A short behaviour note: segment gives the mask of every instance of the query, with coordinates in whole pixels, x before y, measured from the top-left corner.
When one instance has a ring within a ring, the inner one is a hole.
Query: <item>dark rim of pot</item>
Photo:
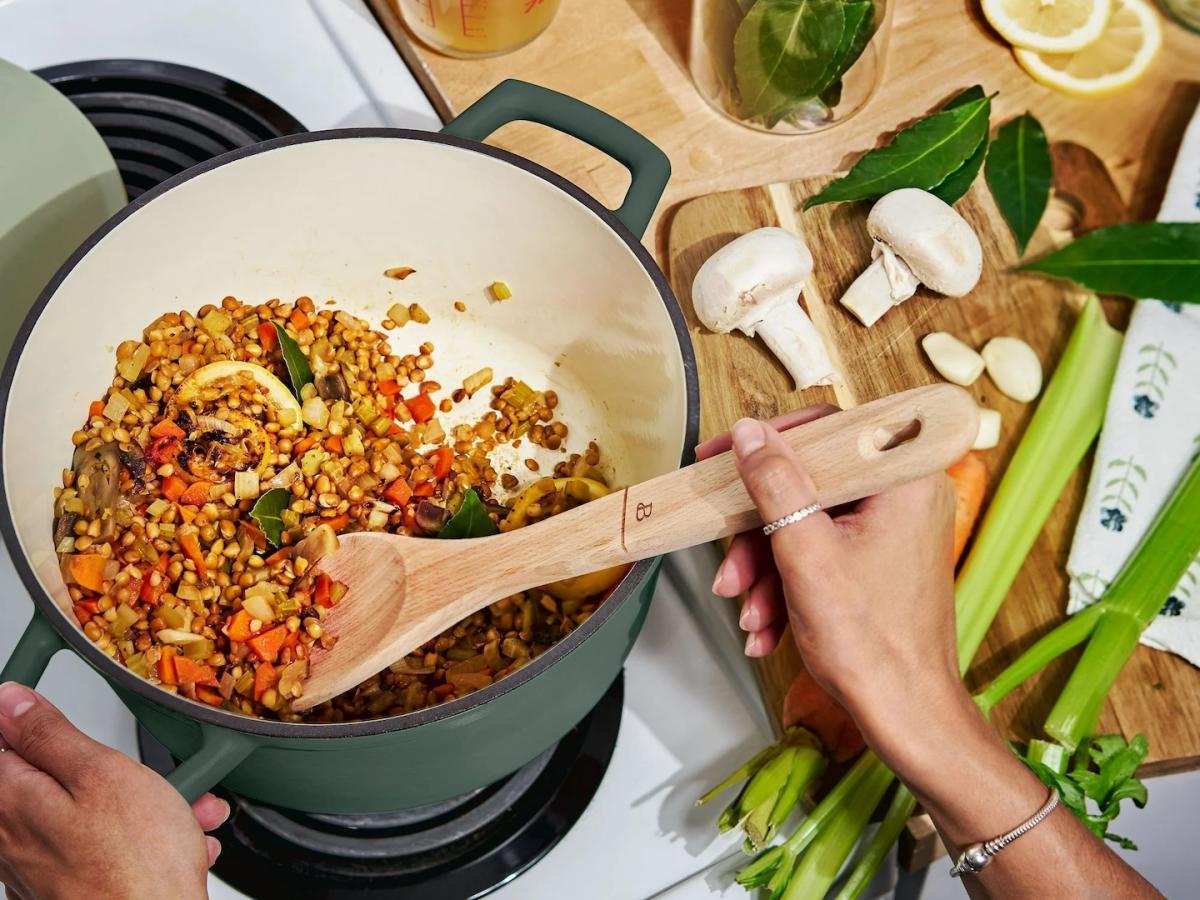
[[[343,723],[290,723],[235,714],[169,693],[134,674],[101,652],[67,617],[40,584],[21,547],[9,506],[4,477],[0,477],[0,531],[21,579],[39,611],[45,615],[74,652],[118,686],[184,717],[260,736],[286,738],[326,738],[365,736],[412,728],[468,713],[519,687],[556,664],[597,631],[651,574],[654,560],[636,563],[611,595],[586,622],[527,665],[490,686],[449,703],[390,717]],[[279,148],[318,141],[365,138],[387,138],[444,144],[492,157],[541,178],[573,197],[619,236],[653,281],[672,322],[684,370],[686,415],[681,466],[693,460],[699,422],[698,383],[694,353],[683,314],[661,270],[639,240],[615,214],[573,183],[532,161],[502,149],[437,132],[387,128],[348,128],[296,134],[262,142],[213,158],[171,178],[139,196],[101,225],[65,262],[39,296],[23,322],[7,358],[0,383],[0,466],[6,467],[4,438],[8,405],[17,364],[41,313],[69,273],[110,231],[158,197],[194,177],[237,160]]]

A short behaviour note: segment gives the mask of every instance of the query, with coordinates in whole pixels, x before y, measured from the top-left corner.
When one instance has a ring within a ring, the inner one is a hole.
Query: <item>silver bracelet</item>
[[[1059,803],[1059,794],[1055,788],[1051,788],[1049,797],[1044,805],[1031,817],[1011,831],[983,843],[977,843],[965,848],[949,873],[953,878],[965,874],[977,875],[1000,850],[1034,828],[1048,816]]]

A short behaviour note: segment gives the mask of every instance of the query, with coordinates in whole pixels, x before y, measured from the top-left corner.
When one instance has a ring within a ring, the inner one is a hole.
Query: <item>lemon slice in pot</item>
[[[1114,11],[1107,27],[1099,39],[1076,53],[1040,53],[1022,49],[1014,49],[1017,61],[1027,73],[1040,83],[1072,95],[1088,97],[1104,96],[1128,87],[1139,79],[1148,69],[1159,52],[1162,42],[1162,28],[1155,10],[1144,0],[1116,0]]]
[[[982,9],[988,21],[996,31],[1014,46],[1036,51],[1059,53],[1078,51],[1099,39],[1110,17],[1114,4],[1113,0],[982,0]]]
[[[255,364],[237,361],[227,360],[208,364],[194,371],[180,384],[175,396],[177,403],[190,403],[202,398],[205,387],[222,388],[227,382],[231,388],[238,379],[248,378],[262,388],[271,404],[278,410],[290,410],[295,416],[294,422],[300,421],[301,406],[288,388],[266,368]]]

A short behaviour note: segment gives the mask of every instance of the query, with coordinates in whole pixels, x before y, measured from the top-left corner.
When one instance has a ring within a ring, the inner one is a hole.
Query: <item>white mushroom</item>
[[[1032,402],[1041,391],[1043,376],[1041,364],[1034,350],[1024,341],[1015,337],[1002,336],[993,338],[983,347],[982,354],[989,375],[1001,392],[1013,399],[1022,402]]]
[[[934,195],[916,188],[906,188],[891,192],[878,200],[868,216],[867,226],[874,243],[872,264],[861,273],[842,297],[841,302],[866,326],[872,325],[891,308],[912,296],[921,283],[931,290],[947,296],[960,297],[972,290],[979,280],[982,266],[982,253],[979,241],[971,227],[953,208]]]
[[[840,381],[820,335],[798,301],[805,282],[812,269],[812,257],[802,238],[781,228],[766,227],[742,235],[723,247],[706,260],[698,271],[692,286],[692,301],[697,318],[710,330],[721,333],[738,330],[751,337],[759,336],[789,372],[798,389]]]

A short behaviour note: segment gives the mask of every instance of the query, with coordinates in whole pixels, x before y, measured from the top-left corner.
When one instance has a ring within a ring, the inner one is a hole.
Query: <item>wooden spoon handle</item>
[[[817,485],[817,500],[827,509],[948,468],[969,451],[978,430],[978,410],[972,398],[960,387],[943,384],[909,390],[781,432]],[[761,519],[736,470],[732,452],[727,452],[674,472],[631,487],[625,493],[622,545],[629,559],[640,559],[727,536],[762,525]]]

